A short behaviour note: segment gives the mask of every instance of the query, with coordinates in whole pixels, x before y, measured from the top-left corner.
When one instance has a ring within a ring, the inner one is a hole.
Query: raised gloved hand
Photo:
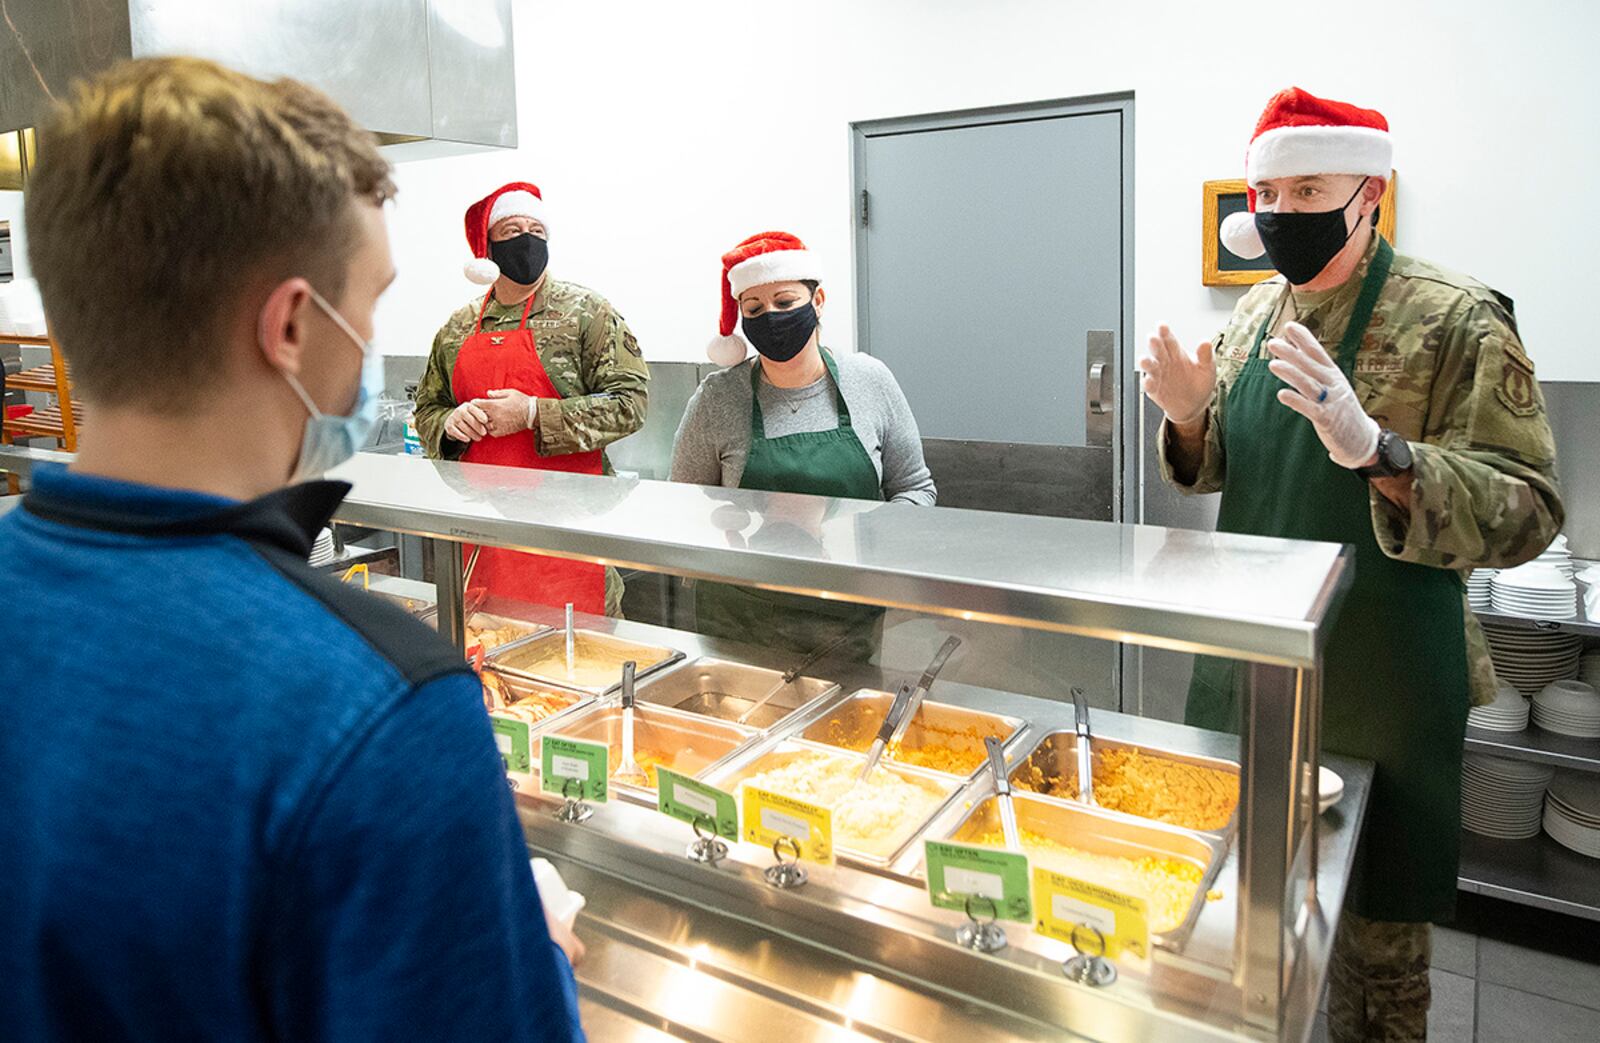
[[[1138,365],[1143,373],[1142,386],[1144,393],[1161,408],[1169,420],[1177,424],[1191,424],[1203,416],[1212,399],[1216,377],[1212,346],[1208,341],[1199,345],[1194,358],[1190,358],[1167,326],[1163,325],[1149,341],[1149,352],[1140,359]]]
[[[1273,358],[1269,363],[1269,371],[1290,386],[1277,392],[1277,400],[1310,420],[1334,463],[1347,468],[1368,466],[1375,458],[1381,426],[1365,413],[1351,384],[1314,335],[1297,321],[1285,324],[1282,336],[1268,340],[1266,347]]]
[[[489,418],[481,408],[471,401],[458,406],[447,416],[444,427],[445,434],[457,442],[469,443],[478,441],[489,434]]]

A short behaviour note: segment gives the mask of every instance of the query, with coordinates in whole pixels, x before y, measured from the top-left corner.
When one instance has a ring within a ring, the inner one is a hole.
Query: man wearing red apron
[[[538,187],[513,181],[473,204],[466,213],[466,236],[474,254],[466,275],[491,290],[453,314],[436,336],[416,401],[416,425],[429,456],[466,462],[590,474],[609,473],[603,447],[639,429],[646,417],[648,372],[631,330],[605,299],[587,288],[549,278],[546,212]],[[614,571],[600,566],[485,547],[480,551],[468,586],[496,599],[558,607],[570,602],[579,612],[620,614],[621,581]]]

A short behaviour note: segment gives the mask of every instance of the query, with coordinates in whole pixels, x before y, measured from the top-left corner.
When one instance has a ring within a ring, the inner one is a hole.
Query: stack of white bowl
[[[330,529],[324,527],[319,533],[314,542],[312,550],[309,556],[309,564],[313,567],[321,567],[334,561],[337,555],[332,533]]]
[[[1563,534],[1558,534],[1547,549],[1537,557],[1532,564],[1551,566],[1562,572],[1569,578],[1574,577],[1577,567],[1569,551],[1567,537]]]
[[[1483,627],[1496,673],[1500,681],[1512,685],[1525,695],[1534,695],[1553,681],[1577,678],[1582,639],[1574,634],[1484,622]]]
[[[1563,735],[1582,738],[1600,738],[1600,692],[1593,686],[1578,680],[1561,680],[1549,684],[1532,698],[1532,720],[1542,729]]]
[[[1464,756],[1462,775],[1462,825],[1466,830],[1485,836],[1503,839],[1525,839],[1535,836],[1540,832],[1547,788],[1555,772],[1547,766],[1483,755],[1469,754]]]
[[[1491,598],[1493,611],[1503,614],[1537,619],[1566,620],[1577,615],[1578,588],[1571,573],[1553,564],[1535,562],[1498,572],[1491,581]]]
[[[1521,732],[1528,726],[1531,708],[1530,703],[1510,684],[1502,684],[1497,691],[1495,700],[1489,704],[1471,709],[1468,716],[1468,725],[1483,730],[1502,732]]]
[[[1470,607],[1477,611],[1492,611],[1492,581],[1498,570],[1490,568],[1480,568],[1472,571],[1467,578],[1467,589]]]
[[[1600,776],[1562,771],[1549,786],[1543,818],[1544,831],[1563,846],[1592,858],[1600,858]]]

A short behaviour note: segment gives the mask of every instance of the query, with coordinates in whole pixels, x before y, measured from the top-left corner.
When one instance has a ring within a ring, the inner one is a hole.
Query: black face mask
[[[805,348],[819,322],[814,305],[809,302],[803,306],[783,311],[769,310],[757,316],[742,318],[742,328],[746,337],[762,356],[778,363],[787,362],[795,357]]]
[[[499,268],[502,274],[517,284],[528,286],[535,284],[546,269],[548,261],[548,244],[546,240],[531,233],[526,233],[507,240],[490,242],[490,258]]]
[[[1256,212],[1255,223],[1269,260],[1291,285],[1303,285],[1312,281],[1344,246],[1361,222],[1345,229],[1345,211],[1363,190],[1366,178],[1343,206],[1333,210],[1317,212]]]

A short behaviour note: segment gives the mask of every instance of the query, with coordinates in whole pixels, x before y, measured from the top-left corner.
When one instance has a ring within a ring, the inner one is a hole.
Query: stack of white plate
[[[1525,695],[1534,695],[1553,681],[1576,678],[1582,646],[1581,638],[1574,634],[1502,625],[1486,621],[1483,625],[1497,677],[1503,682],[1512,685]]]
[[[1564,735],[1583,738],[1600,738],[1600,694],[1594,686],[1575,680],[1562,680],[1551,683],[1532,698],[1532,720],[1542,729]]]
[[[1551,564],[1531,563],[1512,569],[1499,571],[1491,580],[1492,610],[1504,614],[1540,619],[1560,620],[1573,618],[1577,611],[1577,586],[1570,574]]]
[[[1539,565],[1548,565],[1562,572],[1570,579],[1575,575],[1576,565],[1569,551],[1567,537],[1563,534],[1558,534],[1547,549],[1539,555],[1532,564]]]
[[[318,534],[309,557],[309,564],[313,567],[320,567],[333,561],[336,556],[335,546],[331,530],[325,527]]]
[[[1600,777],[1563,772],[1550,784],[1543,816],[1544,831],[1565,847],[1592,858],[1600,858]]]
[[[1493,578],[1498,570],[1490,568],[1480,568],[1472,571],[1467,580],[1467,589],[1470,605],[1474,610],[1487,611],[1492,609],[1492,597],[1491,586]]]
[[[1579,666],[1578,679],[1600,690],[1600,651],[1586,652],[1581,656]]]
[[[1537,835],[1540,830],[1546,791],[1555,771],[1546,766],[1488,756],[1469,754],[1464,757],[1462,776],[1462,824],[1465,829],[1481,835],[1503,839],[1526,839]]]
[[[1530,717],[1531,705],[1513,686],[1502,684],[1498,690],[1493,703],[1471,709],[1468,716],[1468,726],[1491,731],[1506,732],[1520,732],[1526,728]]]

